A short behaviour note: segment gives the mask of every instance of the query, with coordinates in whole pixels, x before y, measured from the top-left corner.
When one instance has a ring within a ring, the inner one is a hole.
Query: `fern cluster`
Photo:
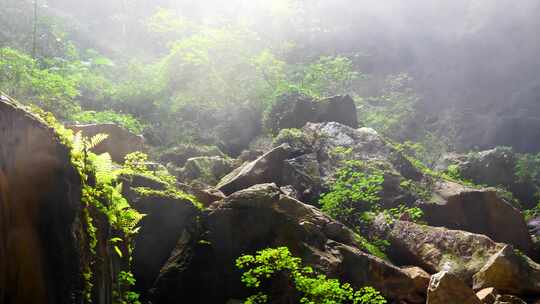
[[[92,267],[98,260],[96,249],[98,245],[98,230],[94,223],[91,210],[96,210],[105,214],[113,230],[114,236],[107,245],[115,251],[121,259],[126,259],[128,266],[131,261],[133,236],[138,230],[137,225],[144,215],[133,209],[122,195],[122,184],[117,182],[117,176],[119,171],[108,153],[98,155],[90,151],[109,136],[105,134],[98,134],[90,138],[85,138],[81,132],[74,134],[57,121],[53,115],[35,107],[30,110],[46,124],[53,128],[61,142],[70,148],[71,161],[81,177],[82,187],[82,224],[86,229],[87,247],[91,257],[90,261],[82,266],[83,272],[84,286],[83,295],[85,303],[91,303],[94,278]],[[121,271],[113,292],[115,303],[130,304],[139,304],[138,295],[128,289],[134,284],[134,280],[130,272]],[[126,276],[132,279],[126,280]]]

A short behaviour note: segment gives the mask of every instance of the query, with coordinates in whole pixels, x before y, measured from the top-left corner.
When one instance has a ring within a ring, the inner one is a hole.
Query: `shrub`
[[[236,260],[236,266],[240,269],[245,271],[242,275],[242,282],[248,287],[260,290],[265,280],[274,278],[280,274],[285,275],[289,283],[287,286],[293,286],[296,292],[298,292],[300,299],[299,303],[312,304],[317,304],[321,303],[330,304],[350,303],[361,304],[382,304],[387,303],[380,293],[371,287],[365,287],[355,291],[348,283],[341,283],[336,279],[331,279],[322,274],[318,274],[310,267],[303,267],[301,259],[297,257],[293,257],[287,247],[280,247],[278,248],[270,248],[258,251],[256,255],[243,255]],[[260,291],[246,299],[245,304],[268,303],[268,296]],[[283,296],[287,296],[284,292],[280,292]]]
[[[334,218],[358,230],[364,223],[370,219],[371,215],[379,209],[379,194],[382,189],[382,184],[384,180],[383,172],[377,168],[371,167],[363,162],[354,160],[344,161],[344,166],[339,169],[336,174],[336,179],[329,192],[323,195],[320,200],[322,211]]]
[[[134,133],[138,134],[142,133],[144,129],[143,124],[136,119],[132,115],[119,113],[112,111],[108,110],[106,111],[86,111],[80,112],[72,116],[71,118],[76,121],[80,123],[114,123],[119,125]]]
[[[519,157],[516,164],[515,173],[518,178],[520,182],[535,182],[540,180],[540,153],[536,154],[524,154]]]
[[[19,99],[31,102],[47,111],[50,111],[61,117],[66,117],[79,110],[78,106],[73,99],[79,95],[78,87],[78,78],[74,75],[65,75],[57,68],[44,68],[40,67],[37,61],[26,54],[10,48],[0,48],[0,90]]]

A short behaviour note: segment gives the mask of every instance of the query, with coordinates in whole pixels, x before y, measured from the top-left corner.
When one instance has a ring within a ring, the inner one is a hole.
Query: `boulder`
[[[165,164],[171,164],[172,166],[180,168],[184,166],[187,160],[194,157],[207,156],[215,156],[223,158],[227,157],[221,151],[218,147],[214,146],[210,146],[189,144],[183,144],[168,149],[160,153],[157,153],[161,162]]]
[[[333,184],[335,174],[343,165],[345,161],[350,160],[360,161],[370,167],[375,167],[383,173],[384,177],[383,189],[380,194],[381,198],[381,203],[384,207],[393,208],[401,204],[411,204],[417,200],[417,196],[401,186],[403,181],[409,180],[413,183],[420,183],[423,177],[422,173],[391,144],[372,129],[366,128],[354,129],[338,123],[332,122],[328,123],[308,123],[302,130],[313,152],[299,156],[295,159],[287,162],[285,173],[292,178],[291,184],[300,188],[298,192],[302,193],[307,189],[307,196],[302,198],[310,202],[317,202],[321,193],[327,192]],[[301,170],[298,166],[300,164],[308,164],[311,169],[307,172]]]
[[[533,249],[535,254],[531,256],[536,259],[535,260],[539,257],[540,253],[540,216],[537,216],[527,221],[527,225],[528,229],[533,241]]]
[[[254,161],[255,160],[264,154],[264,151],[258,150],[253,150],[249,149],[251,150],[246,150],[242,151],[240,155],[238,156],[237,161],[239,161],[241,163]]]
[[[216,185],[220,179],[229,173],[234,169],[234,162],[230,159],[217,156],[202,156],[200,157],[189,158],[186,162],[184,167],[179,171],[178,176],[181,181],[185,183],[195,183],[207,185]]]
[[[416,266],[408,266],[401,268],[403,272],[404,272],[415,282],[415,286],[420,290],[427,290],[429,283],[431,275],[421,268]]]
[[[393,262],[399,265],[418,265],[429,272],[433,273],[445,270],[449,273],[454,275],[467,284],[472,284],[472,276],[482,268],[492,255],[497,253],[503,248],[505,244],[497,243],[483,235],[439,227],[432,227],[399,220],[392,223],[383,234],[382,238],[391,242],[387,254]],[[381,230],[380,225],[376,225]]]
[[[322,191],[322,180],[321,180],[319,164],[315,153],[310,153],[299,156],[295,158],[285,160],[283,170],[281,182],[285,185],[290,185],[298,194],[296,198],[303,202],[314,204],[317,203]]]
[[[201,213],[192,201],[168,190],[169,186],[149,176],[138,174],[123,174],[119,178],[123,183],[123,194],[129,200],[130,206],[145,215],[139,224],[139,232],[135,237],[134,243],[132,267],[136,282],[135,289],[145,298],[149,289],[157,277],[161,268],[165,264],[181,235],[183,230],[196,224],[196,219]]]
[[[13,101],[6,96],[0,96],[0,303],[20,304],[27,303],[82,303],[82,255],[79,240],[81,229],[80,225],[81,199],[81,179],[71,162],[69,150],[51,128],[36,117],[21,108]]]
[[[453,154],[445,156],[441,162],[439,169],[446,170],[449,165],[455,165],[461,177],[477,184],[485,185],[495,187],[503,187],[509,191],[527,208],[531,208],[535,206],[537,202],[535,195],[538,190],[538,186],[532,181],[523,181],[517,176],[516,172],[518,160],[518,156],[513,152],[512,148],[504,147],[497,147],[493,149],[464,155]],[[443,163],[447,166],[442,168]]]
[[[495,304],[527,304],[526,302],[519,298],[515,296],[511,295],[498,295],[494,303]]]
[[[288,247],[294,255],[300,257],[305,264],[313,266],[316,270],[350,283],[356,288],[367,285],[376,287],[388,298],[409,303],[423,303],[425,289],[418,289],[418,283],[405,272],[398,268],[361,250],[358,236],[339,223],[334,221],[315,208],[284,195],[273,183],[254,186],[230,195],[225,199],[212,205],[201,220],[203,227],[199,232],[185,231],[168,261],[162,269],[153,290],[153,300],[157,303],[176,303],[179,298],[195,303],[223,303],[230,299],[243,299],[252,292],[244,287],[240,280],[241,273],[234,266],[235,259],[243,254],[252,253],[265,248],[284,246]]]
[[[492,287],[488,288],[485,288],[481,290],[476,293],[477,296],[483,304],[494,304],[496,300],[499,295],[496,289]]]
[[[431,226],[443,226],[452,229],[462,230],[485,235],[497,242],[511,244],[526,253],[531,253],[531,239],[523,216],[520,211],[498,196],[497,191],[491,188],[471,188],[454,182],[441,180],[435,183],[433,190],[434,194],[431,201],[419,205],[424,212],[424,220]]]
[[[126,155],[138,151],[145,151],[144,138],[140,135],[134,134],[120,126],[112,123],[105,123],[101,124],[95,124],[75,125],[67,126],[76,133],[81,132],[84,137],[90,138],[98,134],[107,134],[108,138],[91,150],[97,154],[108,153],[111,155],[112,160],[118,163],[123,163]]]
[[[198,188],[198,187],[181,183],[176,184],[180,190],[195,197],[197,201],[201,203],[204,207],[208,207],[213,203],[222,199],[226,197],[222,192],[216,189],[212,188]]]
[[[309,97],[298,94],[288,94],[280,97],[279,101],[272,109],[267,121],[267,127],[276,135],[281,129],[296,128],[302,128],[307,122],[337,122],[354,128],[358,128],[358,121],[356,107],[353,99],[349,95],[341,96],[337,96],[320,100],[315,100]]]
[[[221,150],[231,157],[237,157],[241,152],[249,147],[251,142],[258,136],[259,136],[262,130],[262,112],[256,107],[245,105],[237,105],[228,109],[222,109],[218,115],[219,117],[217,121],[219,124],[215,126],[216,139],[218,140],[217,144]]]
[[[146,188],[159,191],[164,191],[168,188],[168,184],[150,175],[133,172],[129,173],[125,172],[118,175],[118,180],[122,185],[122,194],[129,202],[137,200],[140,198],[140,194],[134,190],[140,188]]]
[[[216,187],[218,189],[227,195],[254,185],[264,183],[281,183],[284,160],[288,158],[290,154],[290,148],[287,144],[283,144],[266,153],[257,159],[251,162],[245,163],[223,178]]]
[[[497,254],[493,255],[483,267],[473,276],[473,286],[475,290],[491,287],[497,288],[498,292],[519,295],[540,295],[540,265],[536,263],[520,252],[508,245],[501,249]]]
[[[475,294],[472,289],[457,277],[445,271],[432,275],[427,292],[427,300],[426,304],[481,304],[480,299]]]

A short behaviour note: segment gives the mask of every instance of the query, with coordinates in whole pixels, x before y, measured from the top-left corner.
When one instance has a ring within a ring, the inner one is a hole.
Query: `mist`
[[[540,0],[527,0],[0,0],[0,304],[95,304],[254,303],[415,304],[540,303]]]

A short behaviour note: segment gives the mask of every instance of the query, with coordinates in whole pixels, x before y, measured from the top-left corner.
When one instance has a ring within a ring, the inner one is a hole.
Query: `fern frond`
[[[87,147],[85,147],[89,150],[91,150],[97,146],[109,137],[109,135],[104,133],[99,133],[90,138],[87,144]]]
[[[95,167],[95,173],[97,182],[103,184],[108,183],[115,178],[113,164],[111,157],[109,153],[102,153],[104,154],[97,155],[94,159],[93,163]]]

